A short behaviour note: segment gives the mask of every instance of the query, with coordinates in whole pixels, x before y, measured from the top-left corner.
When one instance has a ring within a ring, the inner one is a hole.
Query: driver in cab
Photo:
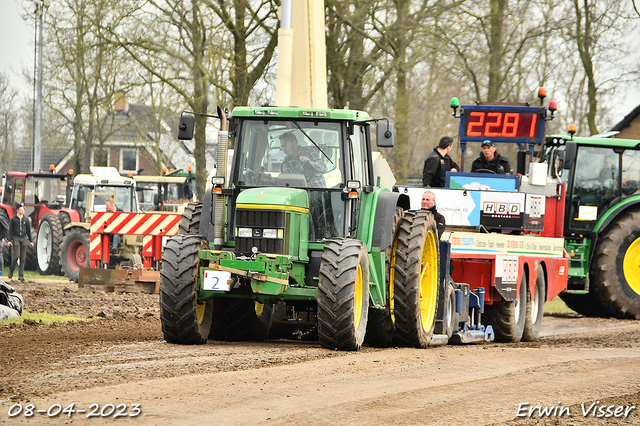
[[[484,140],[481,145],[481,152],[478,157],[472,162],[471,173],[488,173],[503,174],[512,173],[512,171],[509,158],[498,153],[493,142],[489,140]]]
[[[279,137],[281,148],[286,156],[282,164],[281,170],[283,174],[301,174],[305,176],[307,186],[312,187],[326,187],[326,183],[323,174],[326,170],[326,166],[320,157],[320,153],[318,149],[314,147],[299,147],[296,136],[291,131],[283,134]],[[271,175],[261,171],[259,175],[260,182],[270,184],[273,180]]]

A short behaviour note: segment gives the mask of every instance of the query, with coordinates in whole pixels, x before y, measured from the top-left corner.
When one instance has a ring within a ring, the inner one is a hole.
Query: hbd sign
[[[493,202],[483,202],[483,214],[508,215],[519,215],[521,207],[519,203]]]

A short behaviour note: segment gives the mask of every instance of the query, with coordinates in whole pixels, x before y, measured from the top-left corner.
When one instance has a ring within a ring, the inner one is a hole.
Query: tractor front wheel
[[[595,295],[615,317],[620,318],[640,319],[640,210],[621,215],[603,232],[595,249],[591,274],[590,289]]]
[[[434,332],[437,304],[438,304],[439,268],[438,235],[435,221],[431,213],[426,211],[406,212],[401,222],[397,242],[394,283],[394,314],[396,330],[396,339],[400,345],[412,347],[425,348],[430,344]]]
[[[179,223],[179,234],[199,234],[199,232],[203,203],[189,202],[183,211],[181,219]]]
[[[364,340],[367,325],[369,301],[369,261],[366,248],[361,241],[342,238],[327,240],[322,256],[319,273],[318,292],[318,333],[320,344],[328,349],[351,350],[359,350]]]
[[[160,315],[164,340],[170,343],[185,344],[205,344],[211,330],[213,300],[201,301],[197,298],[198,287],[197,282],[199,270],[203,263],[198,256],[198,251],[208,249],[208,245],[205,239],[196,235],[174,235],[168,239],[163,251],[160,290]]]
[[[69,229],[63,240],[61,247],[61,264],[64,275],[72,281],[78,282],[80,267],[89,267],[90,263],[89,258],[90,243],[89,242],[89,230],[77,227]]]
[[[45,214],[40,222],[36,240],[36,251],[38,272],[42,275],[56,275],[60,273],[61,269],[60,260],[60,252],[63,236],[62,227],[58,216],[51,214]]]

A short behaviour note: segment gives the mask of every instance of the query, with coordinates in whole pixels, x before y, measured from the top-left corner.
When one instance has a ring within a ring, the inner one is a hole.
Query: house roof
[[[58,165],[66,156],[71,151],[72,147],[57,147],[53,148],[43,147],[41,153],[41,165],[42,171],[48,171],[50,164]],[[8,171],[21,171],[28,172],[32,171],[33,153],[33,149],[30,147],[21,147],[16,149],[14,159]]]
[[[611,128],[612,131],[620,131],[627,127],[629,127],[631,122],[637,118],[640,114],[640,105],[639,105],[634,109],[629,113],[629,114],[625,116],[623,120],[622,120]]]

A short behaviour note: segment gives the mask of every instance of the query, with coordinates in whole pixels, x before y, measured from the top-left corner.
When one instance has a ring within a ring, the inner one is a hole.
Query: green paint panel
[[[308,209],[309,205],[308,196],[306,190],[291,188],[286,188],[266,187],[264,188],[254,188],[245,190],[240,193],[237,198],[236,204],[256,204],[268,206],[288,206]]]
[[[297,108],[295,107],[235,107],[232,112],[231,118],[244,117],[248,117],[264,119],[277,118],[313,119],[324,120],[345,120],[352,121],[367,120],[371,117],[365,112],[361,111],[338,109]]]
[[[219,264],[224,267],[235,268],[233,269],[249,270],[259,272],[265,272],[266,270],[265,262],[255,261],[232,260],[228,260],[222,259]]]

